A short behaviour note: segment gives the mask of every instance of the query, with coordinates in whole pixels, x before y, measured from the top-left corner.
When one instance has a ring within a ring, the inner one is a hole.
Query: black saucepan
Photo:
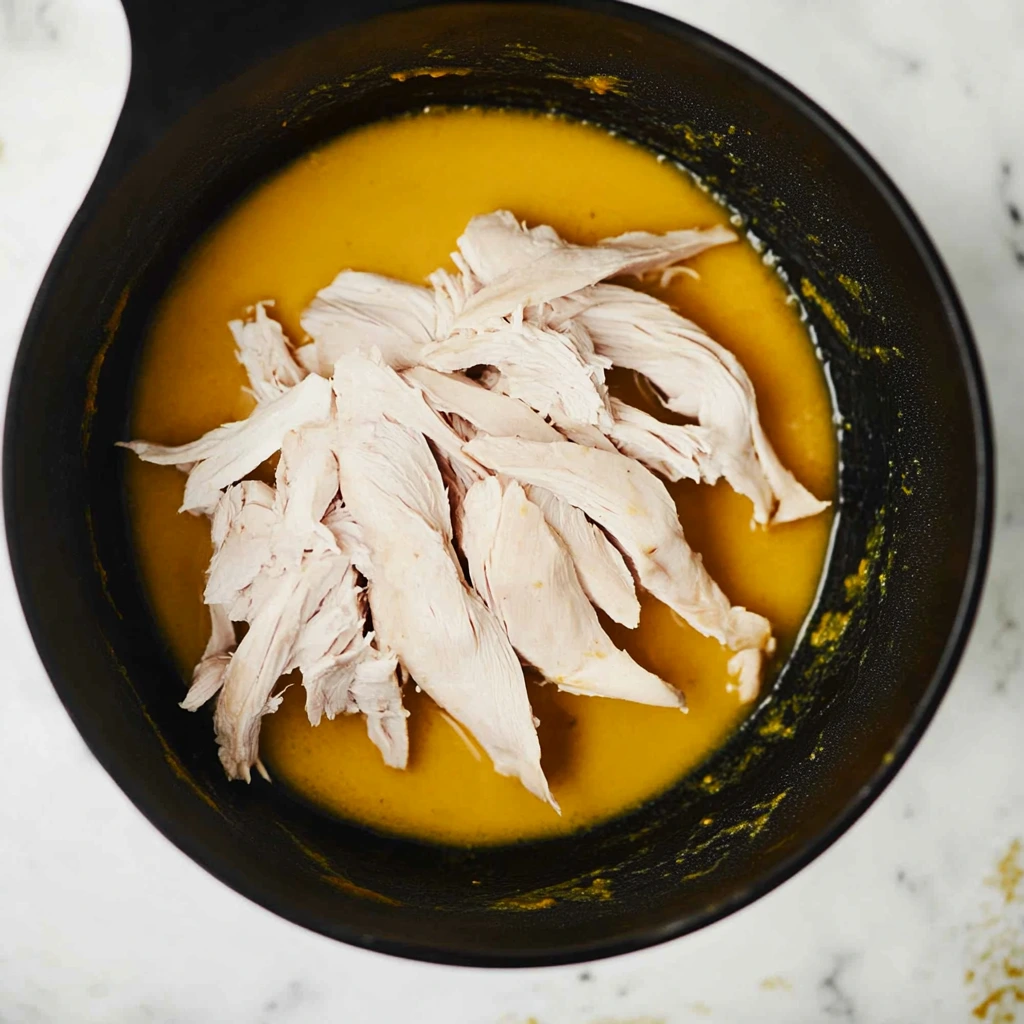
[[[964,314],[938,256],[905,201],[869,156],[817,106],[757,63],[690,26],[609,0],[556,3],[457,3],[396,9],[372,0],[180,0],[176,4],[126,0],[134,57],[128,97],[102,166],[40,289],[17,357],[4,438],[4,503],[11,559],[28,623],[54,685],[93,752],[145,815],[187,854],[229,885],[280,915],[343,941],[410,957],[472,965],[529,965],[577,961],[636,949],[701,927],[764,894],[824,850],[878,796],[922,733],[955,670],[976,607],[988,553],[993,486],[992,443],[982,377]],[[776,254],[807,310],[834,384],[841,448],[841,502],[829,566],[816,607],[770,701],[699,771],[639,810],[581,835],[496,848],[453,849],[383,836],[319,815],[264,786],[226,782],[205,719],[178,710],[182,684],[146,606],[127,534],[121,483],[130,388],[148,317],[191,244],[245,189],[298,154],[347,128],[428,105],[475,104],[549,109],[592,120],[684,162],[727,198]],[[398,75],[424,67],[470,69],[468,75]],[[585,86],[594,75],[621,79],[622,90]]]

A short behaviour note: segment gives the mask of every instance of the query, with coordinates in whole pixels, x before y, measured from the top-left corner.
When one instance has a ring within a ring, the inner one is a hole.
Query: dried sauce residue
[[[612,887],[609,879],[600,875],[591,875],[499,900],[491,904],[490,909],[502,911],[527,911],[548,909],[563,901],[576,902],[604,901],[612,898]]]
[[[886,533],[885,522],[885,507],[879,510],[877,519],[866,539],[864,555],[859,561],[857,571],[846,576],[844,580],[844,589],[847,608],[843,610],[830,610],[823,613],[810,637],[811,647],[827,652],[835,650],[842,638],[854,614],[868,595],[872,580],[876,581],[880,599],[885,596],[888,575],[891,571],[894,553],[890,549],[883,564],[881,556]]]
[[[884,520],[881,515],[868,534],[865,546],[865,555],[859,562],[857,572],[849,575],[843,580],[847,603],[853,604],[863,598],[866,593],[874,571],[879,584],[880,594],[884,596],[886,587],[887,573],[891,569],[892,551],[888,554],[885,569],[878,570],[879,557],[885,536]]]
[[[870,291],[863,283],[845,274],[841,273],[837,275],[836,280],[850,295],[856,302],[862,312],[868,313],[867,299],[870,298]]]
[[[420,67],[391,73],[390,78],[401,83],[418,77],[440,78],[448,76],[464,77],[472,73],[472,69],[464,67]]]
[[[1018,1010],[1024,1003],[1024,901],[1021,897],[1021,884],[1024,879],[1024,868],[1021,863],[1022,844],[1019,838],[1012,841],[1003,857],[997,862],[995,874],[986,880],[986,885],[1000,896],[995,904],[987,903],[982,908],[982,920],[973,928],[974,938],[970,959],[974,966],[966,972],[965,981],[969,988],[973,1017],[991,1024],[1014,1024],[1018,1019]]]
[[[109,588],[108,574],[101,560],[95,534],[91,506],[87,505],[85,509],[86,530],[88,535],[91,555],[94,569],[100,582],[100,586],[106,600],[119,619],[123,619],[123,614],[117,605]]]
[[[751,811],[760,813],[747,820],[713,830],[711,834],[677,854],[675,860],[677,865],[684,866],[695,857],[703,855],[702,860],[709,860],[715,853],[719,854],[708,867],[700,867],[684,875],[678,880],[682,883],[689,882],[713,872],[728,856],[732,850],[734,841],[741,835],[753,840],[766,828],[773,814],[788,795],[788,791],[783,790],[770,800],[753,805]],[[714,826],[714,818],[703,819],[709,827]]]
[[[160,745],[165,762],[177,778],[182,782],[198,797],[212,809],[223,817],[223,813],[212,796],[198,783],[169,744],[143,702],[127,670],[108,641],[104,637],[104,643],[112,663],[130,689],[138,704],[141,714]]]
[[[544,77],[555,80],[566,81],[575,88],[591,92],[597,95],[605,95],[609,93],[616,95],[626,95],[626,82],[616,76],[606,75],[574,76],[559,74],[549,74]]]
[[[836,332],[848,343],[851,339],[849,326],[830,301],[821,294],[808,278],[804,277],[801,281],[801,292],[804,297],[814,302]]]
[[[844,579],[844,586],[847,602],[853,602],[861,598],[866,591],[871,563],[868,558],[863,558],[859,563],[857,572],[849,575]]]
[[[91,434],[92,422],[97,410],[97,396],[99,379],[107,353],[119,330],[122,317],[130,295],[131,283],[123,288],[103,329],[104,338],[90,366],[87,377],[84,410],[81,431],[83,453],[88,450]]]
[[[519,58],[533,63],[548,62],[554,62],[553,55],[545,53],[533,44],[525,44],[520,42],[505,44],[505,50],[511,56]]]
[[[352,896],[392,906],[402,906],[401,902],[355,883],[337,872],[326,857],[303,842],[288,829],[278,822],[278,826],[304,855],[320,869],[322,881]]]
[[[815,651],[814,660],[805,673],[805,684],[798,691],[783,698],[774,695],[755,719],[757,742],[749,743],[738,758],[724,768],[704,775],[692,787],[704,794],[714,795],[740,778],[764,756],[771,744],[789,740],[796,736],[802,719],[816,704],[816,683],[827,676],[832,660],[840,651],[845,632],[869,599],[884,600],[887,574],[891,571],[894,554],[891,549],[883,552],[887,535],[885,523],[886,509],[883,505],[865,541],[864,552],[855,571],[844,579],[844,607],[830,609],[823,612],[809,633],[808,642]],[[679,880],[688,881],[713,872],[730,853],[729,841],[742,832],[753,838],[766,827],[771,814],[786,796],[784,790],[772,801],[753,808],[762,813],[750,821],[715,831],[679,854],[675,861],[681,865],[696,854],[705,854],[714,845],[721,843],[720,855],[709,866],[704,865]],[[814,760],[823,749],[820,739],[809,759]],[[890,764],[894,756],[889,752],[883,759],[883,764]],[[714,820],[706,819],[702,824],[711,825]]]
[[[811,646],[816,648],[833,647],[839,643],[849,623],[852,613],[848,611],[826,611],[822,616],[817,627],[812,633],[810,639]]]
[[[885,365],[893,356],[902,358],[902,353],[897,346],[888,347],[863,345],[856,341],[852,334],[848,324],[835,307],[815,286],[808,278],[803,277],[800,286],[801,294],[816,305],[850,352],[859,357],[867,360],[876,358]],[[842,285],[849,291],[848,285],[856,285],[849,278]],[[858,298],[859,294],[853,297]]]

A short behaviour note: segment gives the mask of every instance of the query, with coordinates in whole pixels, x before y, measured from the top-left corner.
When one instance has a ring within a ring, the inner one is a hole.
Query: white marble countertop
[[[1024,385],[1024,114],[1024,7],[1019,0],[849,0],[655,0],[657,6],[729,40],[778,70],[830,110],[877,156],[916,207],[950,266],[972,319],[988,375],[1000,443],[998,528],[987,594],[966,658],[936,720],[897,780],[854,828],[810,868],[763,900],[711,928],[658,948],[585,967],[503,972],[431,967],[351,949],[290,925],[233,893],[186,858],[143,819],[88,753],[52,692],[23,624],[4,555],[0,560],[0,1022],[343,1022],[347,1024],[541,1024],[864,1021],[873,1024],[1024,1020],[1024,981],[1024,905],[994,883],[1014,881],[1015,844],[1024,832],[1024,422],[1019,414]],[[24,317],[48,260],[100,161],[123,97],[129,60],[126,30],[117,0],[0,0],[0,380],[7,380]]]

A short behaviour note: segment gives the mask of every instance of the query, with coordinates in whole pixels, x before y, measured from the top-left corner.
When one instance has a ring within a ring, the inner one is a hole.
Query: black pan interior
[[[583,2],[571,5],[467,4],[412,9],[323,32],[344,18],[327,4],[296,5],[273,32],[239,43],[217,72],[199,56],[175,73],[189,33],[129,5],[135,42],[133,87],[110,154],[42,289],[17,361],[5,436],[5,504],[12,559],[29,622],[53,682],[90,746],[128,794],[168,837],[224,881],[278,913],[339,939],[410,956],[459,963],[510,965],[578,960],[631,949],[694,929],[766,891],[829,843],[884,785],[933,712],[962,646],[984,567],[992,489],[987,417],[974,351],[949,281],[913,216],[871,161],[816,108],[752,61],[689,28],[621,5]],[[148,318],[189,247],[251,185],[305,150],[353,126],[441,103],[541,108],[595,121],[684,162],[740,211],[748,227],[777,253],[821,343],[840,413],[841,509],[821,600],[769,703],[698,773],[637,812],[583,835],[494,849],[454,850],[376,835],[319,815],[258,785],[230,784],[222,777],[206,717],[180,712],[181,683],[146,608],[127,536],[120,486],[131,379]],[[470,73],[392,77],[425,67]],[[594,74],[615,79],[622,88],[595,88]]]

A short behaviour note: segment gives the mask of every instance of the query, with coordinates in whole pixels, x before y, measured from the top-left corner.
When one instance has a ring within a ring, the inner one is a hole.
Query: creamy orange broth
[[[447,258],[470,216],[506,207],[531,224],[548,223],[572,241],[587,243],[628,230],[662,231],[725,222],[725,211],[669,163],[600,129],[537,114],[470,111],[439,112],[372,125],[307,155],[245,197],[197,246],[163,301],[144,355],[135,404],[133,436],[180,444],[225,421],[246,417],[252,406],[226,324],[258,299],[275,298],[274,312],[292,339],[302,339],[298,316],[317,290],[348,267],[420,282]],[[260,751],[274,778],[332,813],[381,829],[455,843],[487,843],[566,832],[598,822],[652,797],[700,763],[738,725],[746,711],[726,688],[726,651],[699,635],[657,602],[646,598],[637,632],[610,626],[613,637],[642,664],[686,692],[690,713],[565,694],[531,682],[530,697],[540,724],[543,765],[562,809],[561,818],[513,781],[494,774],[487,756],[453,726],[427,697],[409,688],[410,765],[407,771],[389,770],[367,738],[362,717],[346,717],[311,728],[305,718],[301,686],[289,688],[280,712],[264,719]],[[783,460],[817,496],[832,497],[836,465],[830,402],[821,367],[780,281],[746,243],[715,249],[690,262],[701,278],[678,277],[663,296],[739,355],[755,384],[763,423]],[[810,607],[825,557],[831,516],[765,530],[751,528],[751,504],[725,487],[682,485],[672,486],[688,538],[732,600],[768,616],[785,653]],[[211,547],[206,519],[177,514],[185,479],[176,470],[129,461],[128,486],[139,560],[157,618],[186,676],[204,648],[210,624],[200,596]],[[640,402],[631,375],[618,374],[613,381],[622,396]]]

